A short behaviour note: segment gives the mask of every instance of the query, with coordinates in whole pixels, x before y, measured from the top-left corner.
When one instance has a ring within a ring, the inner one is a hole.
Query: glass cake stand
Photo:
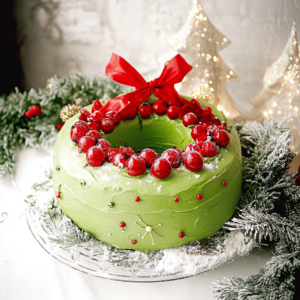
[[[45,251],[60,262],[74,269],[93,276],[112,280],[130,282],[159,282],[176,280],[186,278],[200,274],[219,267],[234,260],[239,257],[249,254],[252,249],[257,246],[254,241],[246,237],[243,238],[243,234],[238,232],[233,232],[218,240],[219,245],[214,244],[213,246],[205,247],[198,242],[192,243],[186,246],[158,251],[147,254],[138,251],[117,249],[100,241],[93,239],[73,243],[72,238],[75,233],[75,239],[84,232],[71,222],[71,220],[62,214],[57,217],[49,215],[45,219],[45,214],[32,205],[27,211],[27,222],[31,232],[36,240]],[[68,225],[75,226],[70,233]],[[237,251],[232,251],[233,247],[237,247]],[[240,243],[240,248],[236,245]]]

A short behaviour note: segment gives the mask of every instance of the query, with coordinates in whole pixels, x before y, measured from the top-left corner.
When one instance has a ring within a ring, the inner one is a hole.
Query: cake
[[[66,122],[59,134],[54,149],[53,187],[62,210],[74,223],[100,240],[118,248],[138,250],[146,252],[180,246],[196,240],[201,240],[209,237],[219,230],[233,215],[241,195],[242,169],[241,148],[237,131],[221,111],[207,102],[179,96],[184,105],[180,106],[172,105],[166,101],[147,95],[134,110],[109,111],[111,103],[104,105],[96,101]]]

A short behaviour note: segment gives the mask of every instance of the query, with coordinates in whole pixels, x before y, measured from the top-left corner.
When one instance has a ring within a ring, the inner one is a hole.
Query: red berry
[[[174,202],[178,203],[180,201],[178,200],[180,199],[176,198],[175,197]]]
[[[125,156],[125,158],[127,158],[133,155],[135,155],[135,153],[132,148],[128,147],[120,146],[119,151],[119,153]]]
[[[126,225],[126,223],[124,222],[122,222],[118,225],[122,228],[124,228]]]
[[[198,194],[196,198],[198,199],[196,200],[200,200],[198,201],[202,200],[203,196],[202,194]]]
[[[193,113],[188,113],[184,115],[182,119],[182,122],[185,127],[192,125],[195,125],[199,123],[198,117]]]
[[[127,162],[127,174],[134,177],[137,176],[142,175],[146,170],[146,162],[142,157],[133,155],[134,156],[131,156]]]
[[[187,153],[191,151],[196,151],[200,153],[201,152],[201,148],[195,143],[190,143],[186,146],[185,151]]]
[[[152,113],[152,108],[150,104],[147,103],[139,105],[138,110],[142,117],[143,118],[145,119],[150,117]]]
[[[217,145],[213,142],[209,141],[207,141],[203,143],[201,149],[201,155],[207,157],[215,157],[213,156],[217,155],[219,149]]]
[[[105,117],[112,119],[115,125],[115,126],[119,125],[121,121],[121,117],[119,113],[116,111],[110,111],[106,113]]]
[[[183,152],[182,151],[182,150],[174,146],[173,149],[177,151],[180,156],[181,156]]]
[[[119,168],[119,169],[123,169],[125,167],[126,163],[126,157],[119,153],[120,154],[116,154],[112,160],[113,165]]]
[[[56,197],[57,198],[61,198],[61,193],[62,192],[58,191]]]
[[[201,169],[203,165],[203,161],[202,157],[200,153],[195,151],[191,151],[187,153],[186,153],[184,161],[184,163],[187,169],[191,171],[195,172]]]
[[[64,124],[57,124],[56,127],[57,131],[60,131],[62,129],[63,125]]]
[[[30,112],[35,116],[36,116],[40,115],[42,111],[40,107],[38,105],[34,105],[30,108]]]
[[[167,109],[167,103],[165,101],[161,100],[156,100],[153,104],[152,108],[154,112],[155,113],[160,116],[165,114]]]
[[[30,110],[27,111],[23,114],[28,118],[30,119],[31,118],[34,116]]]
[[[110,144],[107,140],[103,139],[99,139],[97,143],[97,147],[98,147],[105,152],[109,150],[110,148],[111,150],[111,146]]]
[[[228,128],[226,127],[227,126],[222,125],[218,126],[218,129],[221,129],[226,130]]]
[[[89,128],[88,122],[87,122],[80,120],[78,121],[77,121],[73,124],[72,128],[79,125],[84,125],[88,130]]]
[[[135,200],[137,202],[141,201],[140,200],[140,197],[136,197]]]
[[[103,150],[96,146],[92,146],[94,147],[89,148],[86,154],[86,158],[89,165],[93,167],[97,167],[102,165],[104,163],[105,159],[105,154]]]
[[[211,129],[212,128],[212,124],[204,122],[202,125],[206,128],[207,131]]]
[[[87,134],[88,130],[84,125],[77,125],[71,129],[70,135],[73,142],[78,143],[79,139]]]
[[[229,144],[230,140],[230,136],[229,132],[223,129],[219,129],[217,128],[213,130],[214,140],[219,146],[225,147]]]
[[[176,168],[180,166],[181,160],[181,156],[177,150],[175,149],[170,149],[166,150],[161,154],[161,158],[165,158],[168,159],[171,164],[172,168]]]
[[[168,117],[172,120],[177,119],[178,117],[178,112],[180,108],[180,107],[173,105],[169,107],[168,106],[166,113]]]
[[[221,125],[221,121],[220,120],[215,118],[212,122],[213,125],[220,126]]]
[[[93,121],[88,123],[87,122],[89,130],[93,130],[100,131],[100,123],[98,123]]]
[[[227,186],[228,183],[225,181],[223,181],[222,184],[223,186]]]
[[[131,242],[134,246],[137,242],[136,240],[132,240]]]
[[[147,167],[151,167],[153,163],[159,156],[155,151],[149,148],[144,148],[146,149],[143,149],[139,155],[140,156],[146,161],[146,163]]]
[[[106,156],[108,160],[108,162],[112,162],[114,157],[115,157],[115,155],[119,154],[119,149],[115,148],[111,148],[106,151],[105,152]]]
[[[206,130],[205,126],[201,124],[202,125],[197,125],[192,129],[191,134],[192,138],[195,140],[204,133],[205,135],[207,131]]]
[[[201,135],[197,137],[195,141],[198,146],[202,146],[203,144],[206,140],[208,136],[208,134],[203,132],[202,134],[201,132]]]
[[[86,153],[90,147],[95,146],[96,142],[94,138],[86,136],[83,137],[82,136],[78,142],[78,148],[82,150],[82,151]]]
[[[99,131],[95,130],[91,130],[85,135],[91,137],[97,140],[100,139],[101,139],[101,135]]]
[[[171,173],[172,168],[171,165],[171,164],[167,159],[163,158],[160,158],[155,160],[151,168],[151,171],[152,175],[159,179],[163,179],[168,177]]]
[[[108,134],[109,133],[113,132],[114,128],[115,128],[115,124],[113,120],[109,118],[103,118],[101,121],[101,130],[106,133]]]
[[[91,111],[92,113],[96,111],[99,111],[103,106],[100,101],[101,100],[95,100],[94,99],[93,104]]]
[[[184,238],[185,235],[184,232],[181,232],[178,234],[179,238]]]
[[[135,118],[137,114],[137,111],[138,110],[134,109],[127,118],[127,120],[131,120]]]
[[[91,115],[89,111],[83,108],[80,110],[80,113],[79,120],[86,121],[87,121],[87,119],[91,117]]]
[[[221,124],[226,127],[227,127],[227,122],[223,121],[222,120]]]
[[[101,119],[102,120],[104,116],[102,115],[104,114],[99,111],[94,111],[91,115],[92,120],[95,122],[101,123]]]

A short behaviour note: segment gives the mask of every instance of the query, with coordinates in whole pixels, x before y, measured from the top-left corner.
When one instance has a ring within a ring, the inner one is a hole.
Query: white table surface
[[[89,276],[73,269],[57,261],[44,251],[34,238],[28,228],[24,211],[23,199],[28,193],[37,176],[42,159],[52,155],[52,147],[47,151],[40,151],[32,149],[23,149],[17,152],[17,166],[12,178],[0,179],[0,216],[3,211],[8,213],[6,220],[0,224],[0,300],[28,299],[32,300],[49,299],[81,299],[104,299],[117,300],[138,299],[144,300],[157,299],[171,300],[184,299],[214,299],[211,288],[212,282],[227,277],[235,276],[243,278],[251,274],[256,274],[272,254],[270,249],[256,249],[248,256],[237,260],[212,271],[190,278],[168,282],[156,283],[130,283],[113,281]]]

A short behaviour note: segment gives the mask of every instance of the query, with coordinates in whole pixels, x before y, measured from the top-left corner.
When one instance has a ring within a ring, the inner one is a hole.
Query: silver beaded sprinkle
[[[57,171],[60,171],[60,166],[57,165],[56,168]]]
[[[123,230],[122,228],[122,232],[125,232],[124,228]]]
[[[85,184],[87,183],[83,180],[79,183],[83,186],[87,185]]]
[[[109,202],[108,205],[108,207],[113,208],[115,204],[113,203],[115,202]]]

